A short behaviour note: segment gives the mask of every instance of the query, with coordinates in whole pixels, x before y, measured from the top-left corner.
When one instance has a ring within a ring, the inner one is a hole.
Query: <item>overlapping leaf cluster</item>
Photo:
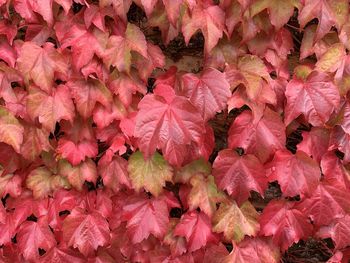
[[[348,92],[350,88],[350,58],[347,54],[350,44],[350,27],[349,4],[347,0],[224,0],[218,1],[200,0],[0,0],[0,198],[0,262],[278,262],[285,251],[300,240],[330,238],[333,242],[334,262],[347,262],[350,242],[350,105]],[[204,35],[204,49],[199,72],[190,72],[189,68],[166,57],[161,49],[182,37],[186,45],[198,34]],[[227,144],[224,148],[216,143],[214,121],[220,111],[226,116],[233,112],[235,117],[227,133]],[[265,201],[262,207],[255,203],[251,193],[264,197],[271,182],[277,182],[282,193],[281,197]],[[137,23],[127,15],[136,5],[146,16]],[[302,129],[302,141],[293,149],[287,140]],[[163,43],[150,41],[148,34],[152,28],[158,28]],[[156,79],[151,90],[149,79]],[[231,243],[234,249],[230,252],[226,249]],[[302,35],[300,44],[295,34]]]

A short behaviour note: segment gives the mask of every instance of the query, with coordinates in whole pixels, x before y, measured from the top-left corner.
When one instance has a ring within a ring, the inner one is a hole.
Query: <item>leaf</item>
[[[2,175],[0,178],[0,196],[3,198],[8,194],[13,197],[17,197],[21,195],[22,191],[22,187],[21,186],[22,180],[20,176],[18,175],[10,174],[6,174],[8,175]]]
[[[340,100],[339,93],[335,85],[331,81],[329,75],[320,72],[314,71],[307,78],[304,83],[302,80],[294,79],[289,82],[286,88],[286,93],[287,103],[285,109],[285,124],[287,125],[301,114],[303,114],[308,122],[314,126],[323,126],[329,119],[333,111],[339,106]]]
[[[79,71],[92,60],[95,54],[102,59],[104,51],[104,48],[107,42],[107,35],[98,30],[99,29],[91,30],[86,29],[85,25],[76,23],[72,21],[63,20],[55,23],[55,32],[62,49],[67,49],[65,48],[71,47],[71,54],[74,59],[72,60],[73,68],[77,71]]]
[[[21,146],[21,153],[23,157],[31,161],[34,161],[42,152],[43,151],[49,152],[52,147],[51,146],[49,142],[49,132],[46,131],[42,129],[38,129],[37,127],[29,125],[24,125],[24,133],[23,142]]]
[[[272,243],[270,239],[262,238],[247,238],[245,239],[235,247],[231,253],[224,262],[227,263],[231,262],[238,263],[250,262],[269,263],[276,263],[280,262],[281,255],[278,247]]]
[[[344,67],[344,62],[346,54],[346,53],[345,49],[343,45],[339,43],[337,43],[333,45],[329,47],[329,48],[316,63],[316,69],[320,71],[326,72],[330,72],[331,73],[337,71],[340,67]]]
[[[197,5],[191,10],[187,9],[182,19],[182,32],[184,36],[186,44],[188,45],[191,37],[199,28],[204,36],[205,40],[205,52],[208,53],[215,47],[219,40],[223,36],[224,24],[224,19],[225,15],[223,11],[219,6],[213,5],[209,5],[205,7],[201,5]]]
[[[262,117],[258,118],[254,116],[251,111],[245,111],[239,115],[237,117],[232,124],[228,132],[228,147],[233,149],[239,147],[244,149],[246,153],[254,154],[264,163],[272,157],[275,151],[284,149],[286,143],[285,126],[282,121],[280,115],[274,111],[270,110],[270,108],[266,107]]]
[[[192,177],[198,175],[210,175],[211,173],[211,168],[210,164],[203,159],[198,159],[182,167],[177,171],[176,172],[175,177],[175,181],[181,183],[185,184],[189,182],[191,178]]]
[[[81,254],[73,250],[56,247],[52,247],[50,250],[45,253],[42,257],[42,261],[47,262],[55,262],[60,263],[67,262],[84,263],[85,261]]]
[[[267,179],[264,168],[258,159],[253,155],[246,155],[240,156],[232,150],[227,149],[219,152],[214,162],[212,173],[216,181],[219,188],[227,191],[230,196],[239,204],[241,204],[249,198],[251,189],[257,192],[259,192],[262,196],[267,186]]]
[[[29,94],[27,97],[27,111],[29,115],[32,119],[38,118],[39,122],[43,124],[44,128],[48,131],[53,132],[55,128],[56,123],[63,119],[67,120],[72,122],[74,118],[75,114],[75,110],[73,102],[70,96],[70,91],[65,85],[61,85],[52,91],[52,96],[43,91],[34,87],[29,87]]]
[[[211,224],[210,220],[208,216],[202,212],[194,211],[190,211],[192,212],[188,212],[181,216],[180,222],[178,223],[173,232],[175,236],[182,236],[186,238],[187,244],[187,251],[192,252],[197,250],[205,246],[209,243],[217,243],[217,237],[212,233],[211,228]]]
[[[258,100],[262,102],[266,102],[274,104],[275,99],[275,95],[271,88],[268,85],[271,79],[266,67],[263,61],[259,57],[252,55],[245,55],[238,58],[237,65],[230,65],[225,71],[226,77],[230,84],[232,89],[241,84],[245,86],[248,97],[252,100]],[[271,94],[268,97],[267,94]]]
[[[271,162],[267,164],[267,168],[269,168],[268,176],[270,182],[276,180],[277,180],[282,189],[283,196],[287,196],[292,197],[299,195],[303,198],[311,195],[318,185],[321,177],[321,172],[318,163],[309,157],[308,155],[301,151],[297,151],[295,155],[286,150],[280,150],[275,153],[274,159]]]
[[[209,175],[206,179],[203,174],[198,173],[191,177],[189,182],[192,186],[187,199],[190,211],[199,208],[206,214],[211,218],[216,210],[216,204],[220,202],[225,199],[225,194],[217,189],[217,187],[214,181],[214,176]]]
[[[5,107],[1,106],[0,107],[0,141],[12,146],[14,150],[18,153],[20,153],[20,148],[23,141],[23,137],[24,129],[23,127],[13,114],[8,111]]]
[[[175,95],[171,87],[167,86],[162,86],[167,95],[148,94],[140,102],[138,106],[139,110],[136,117],[135,131],[134,135],[138,140],[139,149],[142,151],[146,158],[154,153],[156,149],[161,149],[166,160],[172,165],[179,166],[184,162],[184,155],[187,151],[186,146],[192,143],[200,143],[202,135],[205,130],[203,120],[200,114],[196,109],[186,98]],[[160,92],[159,85],[156,89]]]
[[[148,159],[145,160],[143,154],[139,151],[132,154],[129,159],[128,166],[128,170],[132,185],[135,190],[139,192],[141,188],[145,188],[146,191],[148,191],[157,197],[163,190],[166,181],[172,181],[173,171],[172,167],[168,165],[168,164],[159,153],[156,153]]]
[[[95,163],[90,159],[86,159],[85,161],[77,165],[71,165],[68,161],[64,160],[61,160],[58,164],[58,174],[67,178],[69,183],[78,190],[81,191],[83,187],[84,182],[86,181],[94,183],[96,183],[97,177],[97,169]]]
[[[249,201],[245,202],[239,207],[237,205],[235,201],[230,202],[222,202],[218,210],[216,211],[212,220],[213,222],[213,231],[219,233],[223,233],[226,240],[231,241],[238,243],[242,241],[246,235],[251,236],[256,236],[260,228],[260,226],[257,220],[258,220],[259,215],[255,209]]]
[[[319,0],[315,1],[311,0],[306,0],[299,14],[298,18],[301,28],[304,28],[307,23],[316,17],[318,20],[318,25],[315,38],[315,42],[319,40],[329,32],[332,26],[336,26],[338,31],[346,21],[348,14],[349,3],[345,0],[335,0],[337,1],[329,0]]]
[[[306,199],[300,204],[299,208],[304,214],[308,215],[316,226],[329,225],[334,219],[344,217],[350,210],[350,195],[348,191],[342,187],[339,187],[339,184],[334,184],[328,181],[320,183],[317,188],[310,197],[311,198]]]
[[[107,220],[99,213],[95,211],[89,212],[88,213],[83,209],[77,206],[64,220],[62,229],[63,233],[63,239],[67,244],[69,246],[76,248],[86,257],[94,255],[95,252],[99,246],[107,246],[110,242],[110,232]]]
[[[33,191],[33,194],[34,198],[38,198],[38,199],[46,197],[54,191],[60,188],[70,188],[70,184],[68,183],[67,179],[58,175],[54,175],[45,167],[39,167],[34,170],[30,172],[26,180],[26,186]]]
[[[330,134],[329,130],[323,128],[313,127],[312,127],[310,132],[303,131],[302,134],[303,140],[297,145],[297,149],[306,153],[312,158],[318,162],[320,162],[324,154],[328,151]]]
[[[305,239],[312,234],[313,227],[308,221],[306,215],[297,209],[292,202],[285,201],[281,200],[272,200],[264,209],[259,221],[261,227],[260,234],[266,236],[272,236],[272,239],[275,244],[281,247],[282,251],[287,250],[292,244],[297,242],[301,239]]]
[[[336,126],[332,131],[330,137],[329,146],[328,150],[331,150],[338,149],[345,154],[343,159],[346,163],[350,162],[350,134],[346,133],[342,127],[340,126]]]
[[[335,244],[335,249],[341,249],[346,247],[349,246],[350,242],[350,217],[349,215],[345,215],[344,217],[336,219],[328,226],[322,226],[316,234],[319,237],[323,239],[327,238],[331,238]]]
[[[289,0],[281,2],[282,1],[275,0],[269,1],[271,0],[261,0],[252,4],[250,7],[251,16],[253,16],[259,13],[265,9],[267,9],[268,12],[271,20],[271,24],[275,26],[277,30],[284,26],[288,22],[289,18],[293,15],[294,9],[295,8],[299,8],[300,6],[299,1],[293,0]]]
[[[179,205],[174,197],[170,197],[169,201],[167,196],[161,196],[157,198],[146,199],[135,197],[130,199],[127,204],[123,206],[122,215],[122,220],[127,221],[127,232],[130,237],[133,244],[139,243],[143,240],[148,238],[151,233],[157,238],[161,239],[165,236],[169,222],[169,212],[171,207],[178,207]]]
[[[200,111],[205,121],[213,117],[216,113],[221,111],[225,109],[227,100],[231,96],[230,87],[229,83],[226,80],[224,74],[213,68],[209,68],[204,70],[200,77],[190,73],[185,74],[182,76],[182,80],[183,88],[185,96],[189,98],[193,105]]]
[[[342,161],[338,158],[334,152],[328,152],[324,154],[320,163],[321,168],[323,176],[323,180],[329,182],[334,185],[338,185],[340,188],[349,189],[350,187],[350,172],[346,166],[344,166]]]
[[[25,259],[29,261],[37,261],[39,258],[39,248],[43,249],[47,251],[52,247],[56,245],[56,241],[54,236],[49,227],[46,220],[43,218],[39,218],[38,222],[28,221],[24,222],[20,227],[17,234],[16,238],[18,243],[19,250]]]
[[[72,80],[67,83],[67,85],[69,88],[76,104],[77,110],[83,118],[87,119],[91,116],[94,109],[98,101],[107,108],[111,107],[112,97],[110,92],[102,82],[96,79],[90,79],[86,80],[82,79],[75,79],[77,80]]]
[[[105,154],[98,162],[98,172],[101,176],[103,180],[103,185],[106,187],[112,189],[116,194],[120,189],[122,184],[128,188],[132,187],[129,177],[128,170],[128,161],[121,157],[117,155],[110,158]]]
[[[55,73],[67,74],[68,68],[66,61],[62,55],[57,51],[51,43],[46,43],[43,48],[39,46],[32,42],[25,42],[21,49],[20,55],[17,60],[18,67],[24,76],[27,83],[31,80],[40,88],[48,93],[50,93],[52,89]]]
[[[171,253],[173,257],[177,256],[177,257],[185,253],[187,249],[186,246],[186,241],[184,237],[180,237],[176,236],[176,238],[173,233],[174,231],[175,226],[178,224],[179,220],[178,218],[171,218],[169,224],[169,226],[168,231],[163,240],[165,244],[169,245],[171,252]]]
[[[132,56],[131,51],[137,52],[146,58],[148,58],[147,49],[147,43],[144,35],[140,29],[135,25],[128,23],[124,36],[120,36],[112,35],[108,40],[105,52],[104,51],[103,57],[104,63],[109,67],[112,65],[117,67],[118,71],[123,72],[130,72],[131,60]]]

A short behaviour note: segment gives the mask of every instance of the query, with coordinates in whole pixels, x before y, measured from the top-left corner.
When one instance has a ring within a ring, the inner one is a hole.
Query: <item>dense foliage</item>
[[[324,242],[330,262],[347,262],[350,255],[350,104],[348,92],[350,88],[350,27],[349,4],[346,0],[89,0],[0,0],[0,198],[0,262],[7,262],[228,262],[279,262],[290,248],[312,239]]]

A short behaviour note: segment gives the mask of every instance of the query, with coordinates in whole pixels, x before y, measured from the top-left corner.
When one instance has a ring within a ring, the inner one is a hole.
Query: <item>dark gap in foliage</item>
[[[344,153],[340,151],[338,150],[339,149],[335,150],[335,153],[338,158],[342,160],[344,159]]]
[[[15,244],[17,243],[17,234],[15,234],[15,236],[11,238],[11,242]]]
[[[58,79],[56,79],[55,82],[57,85],[63,84],[64,82],[62,80]]]
[[[293,42],[293,47],[295,51],[299,52],[300,50],[301,45],[303,37],[303,32],[304,31],[300,30],[300,25],[298,19],[298,11],[295,7],[293,16],[291,17],[290,18],[288,22],[284,27],[289,30],[292,36]]]
[[[233,247],[232,243],[223,243],[227,251],[231,253],[233,249]]]
[[[244,149],[240,147],[238,147],[234,149],[236,153],[240,156],[243,156],[244,154]]]
[[[332,255],[331,250],[328,248],[327,243],[322,240],[316,240],[311,238],[306,241],[301,240],[297,243],[292,245],[284,254],[282,260],[283,263],[293,263],[297,262],[312,263],[319,263],[326,262]]]
[[[209,158],[209,162],[213,163],[219,151],[228,148],[227,139],[228,135],[228,131],[231,125],[234,120],[239,114],[245,110],[250,109],[246,106],[242,106],[244,107],[234,109],[232,110],[228,113],[225,111],[219,113],[211,120],[209,120],[209,125],[213,128],[215,140],[215,146],[214,150],[210,156]]]
[[[301,200],[300,195],[298,195],[291,197],[287,197],[287,200],[290,201],[300,201]]]
[[[127,18],[128,22],[137,24],[139,27],[141,23],[142,22],[146,21],[146,15],[144,11],[138,6],[133,2],[130,7],[130,8],[127,13]]]
[[[7,198],[11,195],[7,194],[2,198],[1,199],[2,204],[5,208],[6,204],[6,202]]]
[[[72,10],[74,14],[76,14],[81,11],[81,10],[83,7],[84,6],[78,3],[74,2],[72,6]]]
[[[96,188],[94,184],[94,183],[86,181],[85,180],[84,184],[87,188],[88,191],[92,191],[96,190]]]
[[[28,216],[26,220],[29,221],[37,222],[37,217],[35,215],[31,214],[29,217]]]
[[[133,153],[133,152],[129,145],[125,145],[126,147],[127,148],[125,153],[120,156],[127,160],[129,159],[129,158]]]
[[[44,249],[40,248],[38,248],[38,252],[40,256],[43,256],[46,252]]]
[[[11,88],[20,87],[20,84],[17,82],[11,82]]]
[[[64,210],[59,212],[59,216],[69,215],[71,212],[68,210]]]
[[[152,93],[154,88],[154,84],[156,80],[155,78],[148,78],[147,85],[147,91],[148,93]]]
[[[180,208],[175,208],[177,207],[171,209],[169,215],[170,213],[170,217],[175,218],[181,218],[182,214],[183,214],[183,210]]]
[[[286,148],[294,154],[296,153],[297,148],[297,144],[299,144],[303,139],[302,135],[301,135],[303,131],[310,131],[311,128],[305,125],[300,125],[297,129],[287,136],[286,144]]]
[[[262,212],[263,210],[266,206],[271,200],[278,199],[282,196],[282,192],[279,185],[277,181],[276,181],[268,183],[267,189],[265,190],[264,197],[263,197],[258,193],[254,191],[251,191],[249,200],[255,208],[257,211]]]
[[[97,190],[99,188],[103,188],[104,186],[103,181],[101,176],[100,176],[97,178],[96,185]]]

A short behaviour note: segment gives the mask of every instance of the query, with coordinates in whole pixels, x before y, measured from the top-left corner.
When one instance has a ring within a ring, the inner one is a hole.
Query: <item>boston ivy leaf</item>
[[[217,187],[214,181],[214,177],[210,175],[205,179],[204,175],[199,173],[192,176],[189,182],[192,186],[187,198],[189,207],[189,210],[193,210],[199,207],[199,208],[211,218],[213,214],[216,210],[216,204],[225,199],[225,194],[217,189]]]
[[[297,151],[295,155],[286,150],[280,150],[275,153],[274,159],[270,163],[266,164],[269,169],[268,176],[270,181],[277,180],[281,188],[283,195],[293,197],[299,195],[302,197],[311,195],[318,185],[321,177],[321,172],[318,163],[315,161],[302,151]]]
[[[286,88],[286,93],[287,103],[285,109],[285,124],[288,125],[293,119],[297,118],[300,114],[304,115],[308,122],[314,126],[323,126],[329,119],[333,111],[339,106],[340,98],[338,90],[331,80],[330,76],[324,73],[314,71],[307,77],[306,82],[295,78],[289,82]]]
[[[105,246],[109,244],[110,240],[110,233],[109,226],[107,221],[100,213],[95,211],[87,212],[80,207],[76,207],[64,220],[62,229],[63,233],[63,239],[68,245],[79,249],[80,252],[86,257],[94,255],[95,251],[97,250],[98,246]]]
[[[101,103],[103,105],[108,108],[109,108],[112,101],[112,96],[110,92],[104,84],[104,83],[96,79],[87,79],[89,80],[81,79],[74,80],[70,80],[67,84],[75,101],[78,113],[84,118],[87,119],[91,116],[97,102]]]
[[[103,59],[106,65],[110,67],[111,65],[116,66],[119,71],[123,71],[130,72],[131,60],[132,56],[131,51],[137,52],[146,58],[148,58],[147,49],[147,43],[144,35],[140,29],[135,25],[128,23],[125,31],[125,35],[122,36],[112,35],[108,40],[105,52],[104,51]]]
[[[233,250],[227,258],[227,262],[235,262],[239,263],[248,262],[271,263],[276,263],[280,262],[281,256],[279,248],[269,239],[258,237],[260,238],[246,238],[241,242],[237,245],[235,245]]]
[[[323,226],[321,227],[316,235],[322,238],[323,239],[327,238],[331,238],[335,244],[335,249],[341,249],[346,247],[350,245],[350,217],[349,215],[345,215],[344,217],[336,219],[328,226]]]
[[[285,201],[281,200],[273,200],[264,209],[259,221],[261,227],[260,234],[266,236],[272,236],[272,239],[275,244],[281,247],[282,251],[285,251],[290,246],[301,239],[305,239],[311,234],[313,230],[313,226],[308,222],[306,215],[297,209],[292,202]]]
[[[213,68],[205,69],[199,78],[195,74],[188,73],[182,76],[182,80],[183,88],[185,96],[189,98],[193,105],[197,107],[201,113],[205,121],[213,117],[216,113],[221,111],[225,109],[227,100],[231,96],[230,87],[229,83],[225,80],[225,75],[219,71]]]
[[[267,107],[266,107],[261,118],[254,117],[251,111],[245,111],[236,118],[232,124],[228,132],[228,144],[231,149],[239,147],[244,149],[246,153],[254,154],[264,163],[273,155],[275,151],[284,149],[286,141],[285,126],[283,123],[279,114]]]
[[[84,263],[85,261],[84,257],[78,252],[71,249],[57,247],[53,247],[43,255],[41,259],[45,262],[59,262],[57,263],[69,262]]]
[[[339,31],[342,26],[346,21],[348,14],[349,5],[348,1],[344,0],[335,0],[337,1],[329,0],[319,0],[315,1],[311,0],[306,0],[303,4],[303,6],[300,11],[298,18],[301,28],[304,28],[307,23],[316,17],[318,20],[318,25],[315,38],[315,42],[319,40],[329,32],[332,26],[336,26]]]
[[[316,226],[328,225],[336,218],[340,218],[349,213],[350,209],[350,194],[348,190],[336,183],[328,181],[323,181],[325,182],[321,182],[311,196],[300,203],[299,210],[308,215]]]
[[[203,159],[198,159],[184,166],[180,169],[176,171],[175,176],[175,181],[180,183],[184,183],[185,184],[189,182],[192,176],[201,175],[206,175],[206,176],[211,174],[211,168],[210,164]]]
[[[293,14],[294,10],[294,8],[298,8],[301,6],[300,5],[299,1],[295,0],[289,0],[281,2],[277,0],[261,0],[254,2],[250,7],[251,17],[259,13],[265,9],[267,9],[268,12],[270,16],[271,22],[271,24],[275,26],[277,30],[278,29],[279,29],[285,25]]]
[[[164,195],[157,198],[146,199],[138,197],[134,197],[128,200],[127,204],[123,206],[122,216],[122,220],[127,221],[127,232],[133,244],[139,243],[143,240],[148,238],[151,233],[157,238],[162,239],[166,233],[169,222],[169,212],[172,207],[178,207],[179,205],[176,199],[171,195]]]
[[[109,157],[106,153],[98,162],[98,173],[102,176],[104,186],[110,188],[116,193],[120,190],[122,184],[128,188],[132,187],[129,177],[128,172],[128,161],[117,155]]]
[[[56,245],[56,241],[53,233],[50,229],[45,218],[39,218],[38,222],[28,221],[24,222],[20,227],[17,234],[16,238],[18,243],[19,249],[24,258],[29,261],[37,261],[39,258],[39,248],[43,249],[47,251],[52,247]]]
[[[59,176],[60,175],[53,175],[52,172],[45,167],[39,167],[30,172],[26,180],[26,184],[28,188],[32,190],[34,198],[42,198],[46,197],[54,191],[60,188],[70,188],[70,184],[68,182],[67,178]]]
[[[212,220],[213,222],[213,231],[219,233],[223,233],[226,240],[231,241],[238,243],[242,241],[246,235],[249,236],[256,236],[260,228],[258,221],[259,214],[258,213],[249,201],[245,202],[239,208],[234,200],[233,202],[222,202],[218,210],[216,211]]]
[[[13,114],[8,111],[5,107],[1,106],[0,107],[0,142],[3,142],[12,146],[16,152],[20,153],[20,148],[23,141],[23,137],[24,129],[23,127]]]
[[[344,129],[340,126],[335,126],[330,135],[329,147],[329,151],[330,150],[338,149],[345,154],[343,159],[346,163],[350,162],[350,134],[344,131]]]
[[[138,145],[140,149],[147,157],[153,154],[157,148],[162,150],[165,158],[173,165],[180,166],[184,160],[184,156],[187,150],[185,145],[189,145],[193,142],[198,144],[201,143],[202,134],[205,130],[203,120],[200,114],[196,109],[186,98],[175,95],[173,90],[170,86],[158,85],[154,94],[146,95],[140,102],[138,106],[139,110],[136,117],[135,136],[138,140]],[[156,95],[157,92],[163,95]]]
[[[0,195],[2,198],[6,196],[8,194],[13,197],[17,197],[21,195],[22,191],[22,186],[21,188],[22,181],[21,177],[19,175],[11,174],[5,174],[7,175],[2,175],[0,178]]]
[[[223,11],[219,6],[215,5],[210,5],[206,6],[201,4],[196,4],[193,9],[187,9],[183,17],[182,22],[182,32],[184,36],[187,46],[190,40],[190,39],[195,32],[200,29],[204,35],[205,41],[205,52],[208,53],[215,47],[219,40],[223,36],[224,24],[224,19],[225,15]]]
[[[168,164],[158,152],[155,152],[150,158],[145,160],[143,154],[139,151],[132,154],[129,159],[128,166],[129,175],[134,189],[139,192],[142,187],[144,188],[155,196],[158,196],[162,191],[166,181],[172,181],[173,171],[172,167],[168,165]]]
[[[212,173],[216,180],[218,187],[227,191],[231,197],[237,201],[237,203],[241,204],[248,199],[251,190],[258,191],[262,196],[267,186],[267,179],[264,167],[255,156],[250,154],[241,156],[232,150],[227,149],[219,152],[217,157],[214,162]]]
[[[26,82],[30,82],[28,81],[32,79],[35,84],[46,92],[50,93],[52,89],[54,79],[54,75],[57,71],[57,73],[67,74],[68,69],[68,65],[66,61],[62,55],[57,51],[51,43],[46,43],[43,48],[39,46],[32,42],[25,42],[21,49],[20,55],[17,61],[19,70],[21,71],[25,78]]]
[[[174,236],[182,236],[186,238],[187,244],[187,251],[191,252],[195,251],[205,246],[210,243],[216,243],[218,239],[211,231],[211,224],[210,220],[208,216],[202,212],[199,212],[195,210],[195,211],[188,212],[181,217],[180,221],[177,225],[174,230]]]
[[[77,165],[71,165],[68,161],[64,160],[60,160],[59,164],[58,165],[58,174],[67,178],[69,183],[78,190],[81,191],[83,187],[84,182],[86,181],[94,183],[96,183],[97,177],[97,171],[95,163],[90,159],[86,159],[85,161]]]
[[[29,87],[29,94],[27,97],[27,111],[29,115],[32,119],[38,118],[39,122],[42,123],[45,129],[53,133],[56,123],[63,119],[70,121],[73,121],[75,114],[75,110],[73,102],[70,96],[70,92],[67,86],[63,85],[59,85],[56,89],[52,90],[52,96],[43,91],[37,88],[33,87]]]

